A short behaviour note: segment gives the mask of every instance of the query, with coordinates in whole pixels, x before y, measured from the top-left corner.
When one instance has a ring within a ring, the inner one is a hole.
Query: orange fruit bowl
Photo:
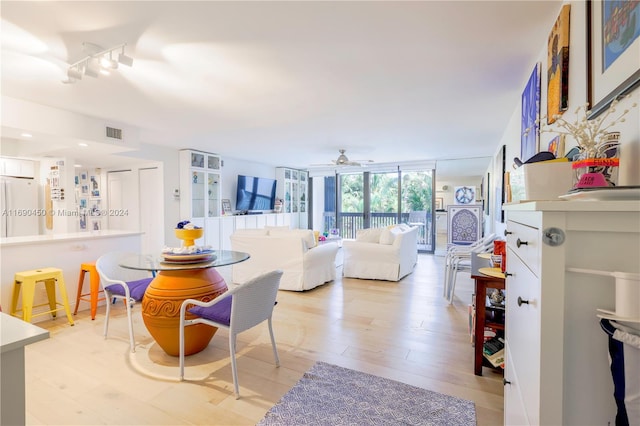
[[[183,241],[183,246],[186,247],[195,245],[195,240],[203,236],[203,231],[202,227],[197,229],[174,229],[177,238]]]

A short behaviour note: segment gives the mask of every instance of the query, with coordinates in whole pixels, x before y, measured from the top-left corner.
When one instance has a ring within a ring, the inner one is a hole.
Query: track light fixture
[[[133,58],[126,55],[125,52],[126,43],[118,45],[109,49],[104,49],[90,43],[83,43],[83,48],[85,51],[89,49],[96,51],[95,53],[90,53],[84,58],[70,65],[67,71],[67,80],[64,80],[63,83],[70,84],[82,79],[83,75],[96,78],[101,74],[105,75],[109,75],[111,70],[118,69],[119,63],[131,67],[133,63]],[[118,53],[118,61],[113,59],[115,53]]]

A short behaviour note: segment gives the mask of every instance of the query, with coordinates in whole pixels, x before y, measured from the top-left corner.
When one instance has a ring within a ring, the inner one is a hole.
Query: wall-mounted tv
[[[276,194],[276,180],[267,178],[255,177],[242,175],[238,175],[237,181],[236,210],[274,210]]]

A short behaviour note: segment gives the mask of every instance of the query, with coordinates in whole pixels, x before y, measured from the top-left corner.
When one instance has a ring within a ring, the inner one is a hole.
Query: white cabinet
[[[613,395],[613,383],[609,367],[607,335],[600,328],[597,308],[615,310],[615,284],[611,278],[570,272],[571,268],[595,269],[609,271],[640,272],[640,204],[632,201],[550,201],[505,205],[507,225],[506,294],[506,351],[504,424],[558,425],[615,424],[616,407]]]
[[[276,168],[277,190],[277,197],[283,200],[283,213],[291,213],[292,228],[308,228],[308,172],[300,170],[278,167]]]
[[[216,217],[221,216],[221,160],[219,156],[213,154],[183,149],[180,153],[180,213],[182,220],[191,220],[199,218]]]
[[[32,178],[35,177],[35,162],[31,160],[20,159],[4,157],[0,159],[0,174],[4,176],[24,177],[28,177]]]

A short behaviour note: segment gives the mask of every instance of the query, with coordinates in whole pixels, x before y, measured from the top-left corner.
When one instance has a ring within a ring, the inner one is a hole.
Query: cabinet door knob
[[[503,386],[507,386],[505,385],[510,384],[512,383],[505,378],[503,378]]]
[[[511,232],[505,229],[504,232],[504,236],[506,236],[514,233],[512,232]]]
[[[516,242],[516,244],[518,248],[522,246],[520,245],[528,245],[528,242],[526,241],[522,241],[518,238]]]
[[[518,307],[519,306],[521,306],[523,304],[529,304],[529,301],[523,299],[519,296],[517,300]]]

